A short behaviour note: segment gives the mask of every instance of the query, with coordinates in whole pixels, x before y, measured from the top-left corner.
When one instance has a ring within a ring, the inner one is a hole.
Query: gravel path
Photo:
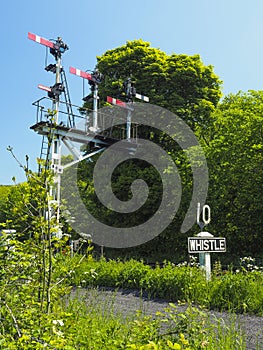
[[[157,311],[164,311],[162,310],[170,305],[167,301],[159,299],[149,299],[146,295],[142,295],[137,291],[117,290],[106,288],[97,290],[84,289],[77,289],[72,291],[72,296],[83,297],[88,302],[93,299],[91,296],[95,297],[98,304],[101,302],[111,305],[111,309],[126,316],[134,316],[137,310],[141,310],[144,315],[155,315]],[[247,350],[263,349],[263,317],[244,315],[234,315],[236,318],[236,326],[244,330],[247,337]],[[226,312],[206,311],[211,315],[211,319],[219,319],[222,323],[233,322],[233,316]],[[184,312],[187,306],[185,305],[177,305],[178,312]]]

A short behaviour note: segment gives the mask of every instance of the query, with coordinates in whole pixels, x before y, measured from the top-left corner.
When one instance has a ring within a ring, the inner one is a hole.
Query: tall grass
[[[204,273],[199,267],[181,266],[176,266],[168,262],[161,269],[160,267],[152,268],[138,261],[132,260],[125,262],[111,260],[111,261],[100,260],[96,261],[89,257],[78,266],[71,275],[68,282],[73,285],[82,287],[93,286],[104,286],[118,288],[139,289],[146,292],[152,297],[159,297],[171,301],[183,301],[192,302],[206,307],[212,309],[221,310],[226,310],[241,313],[249,313],[259,315],[263,315],[263,273],[258,271],[236,273],[232,271],[215,271],[212,275],[211,281],[207,282]]]
[[[177,307],[171,303],[169,307],[159,312],[154,316],[145,315],[142,310],[138,310],[136,314],[126,317],[122,314],[117,312],[114,306],[115,301],[114,295],[101,297],[101,293],[93,289],[92,292],[88,291],[84,294],[82,290],[76,293],[65,304],[63,308],[67,315],[71,315],[65,322],[63,327],[66,331],[68,340],[66,349],[133,349],[137,350],[152,349],[160,350],[165,349],[209,349],[226,350],[231,349],[240,350],[246,349],[245,335],[240,330],[235,328],[235,322],[230,322],[227,327],[222,320],[213,320],[206,313],[195,307],[189,306],[184,313],[178,312]]]

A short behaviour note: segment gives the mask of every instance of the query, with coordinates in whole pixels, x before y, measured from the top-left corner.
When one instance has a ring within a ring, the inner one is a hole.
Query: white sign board
[[[218,237],[188,237],[188,252],[191,253],[212,253],[226,252],[226,238]]]

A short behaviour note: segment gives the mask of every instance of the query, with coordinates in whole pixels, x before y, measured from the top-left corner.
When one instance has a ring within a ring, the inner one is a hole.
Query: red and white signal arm
[[[116,105],[120,107],[127,108],[128,110],[129,106],[127,105],[128,104],[118,99],[110,97],[111,96],[107,96],[107,102],[113,105]]]
[[[76,75],[85,79],[93,81],[94,80],[91,74],[88,73],[76,68],[72,67],[70,67],[70,73]]]
[[[51,92],[51,88],[41,84],[38,84],[38,88],[48,92]]]
[[[44,38],[32,33],[28,32],[28,39],[32,40],[38,43],[51,48],[54,48],[54,43]]]

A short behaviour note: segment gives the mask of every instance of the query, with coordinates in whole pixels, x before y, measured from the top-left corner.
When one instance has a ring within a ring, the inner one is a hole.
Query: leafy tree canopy
[[[10,190],[11,192],[12,186],[6,185],[0,185],[0,222],[6,221],[5,220],[5,214],[3,209],[6,204],[7,200],[8,202],[8,197]]]
[[[221,88],[221,82],[217,75],[215,74],[211,65],[207,66],[203,64],[199,55],[173,54],[169,55],[159,49],[151,47],[149,42],[145,42],[142,40],[135,40],[126,42],[126,45],[107,51],[101,56],[97,57],[99,71],[104,74],[105,79],[100,86],[100,96],[102,100],[108,95],[115,97],[123,97],[122,86],[123,82],[130,76],[136,84],[136,88],[137,92],[150,97],[150,103],[166,108],[180,116],[193,128],[196,123],[204,125],[209,124],[210,120],[210,115],[218,103],[222,95]]]
[[[209,136],[210,140],[206,150],[210,174],[210,202],[213,209],[214,221],[213,230],[216,235],[226,235],[229,240],[229,247],[234,252],[241,252],[254,253],[262,251],[263,237],[262,229],[263,225],[262,204],[263,182],[262,183],[263,173],[263,91],[240,92],[235,95],[231,94],[222,101],[213,115],[214,123]]]
[[[149,97],[151,103],[165,108],[175,113],[187,122],[193,130],[199,125],[207,129],[211,122],[211,114],[215,109],[222,95],[221,90],[221,82],[214,72],[211,65],[205,66],[198,55],[189,56],[184,54],[173,54],[169,55],[159,49],[151,47],[150,43],[140,40],[129,41],[123,46],[107,51],[98,58],[97,68],[105,76],[99,87],[100,101],[105,101],[107,95],[125,100],[125,94],[123,90],[123,84],[129,76],[136,85],[136,91]],[[92,179],[88,179],[86,168],[93,168],[92,164],[80,165],[79,187],[83,196],[83,200],[93,215],[109,225],[118,227],[128,225],[133,225],[143,222],[153,214],[160,203],[162,196],[162,186],[150,164],[142,166],[141,162],[135,160],[132,162],[123,164],[117,169],[112,179],[112,185],[115,195],[125,201],[129,198],[130,192],[129,188],[134,179],[138,176],[146,181],[149,187],[149,198],[145,206],[134,215],[123,215],[101,208],[94,192]],[[189,164],[185,158],[185,154],[174,141],[158,130],[151,130],[147,127],[139,126],[139,136],[157,143],[168,152],[175,161],[179,170],[182,182],[185,186],[180,211],[177,218],[171,228],[160,236],[153,245],[159,249],[161,240],[166,247],[171,246],[175,247],[174,240],[174,231],[178,232],[191,198],[192,190],[192,181]]]

